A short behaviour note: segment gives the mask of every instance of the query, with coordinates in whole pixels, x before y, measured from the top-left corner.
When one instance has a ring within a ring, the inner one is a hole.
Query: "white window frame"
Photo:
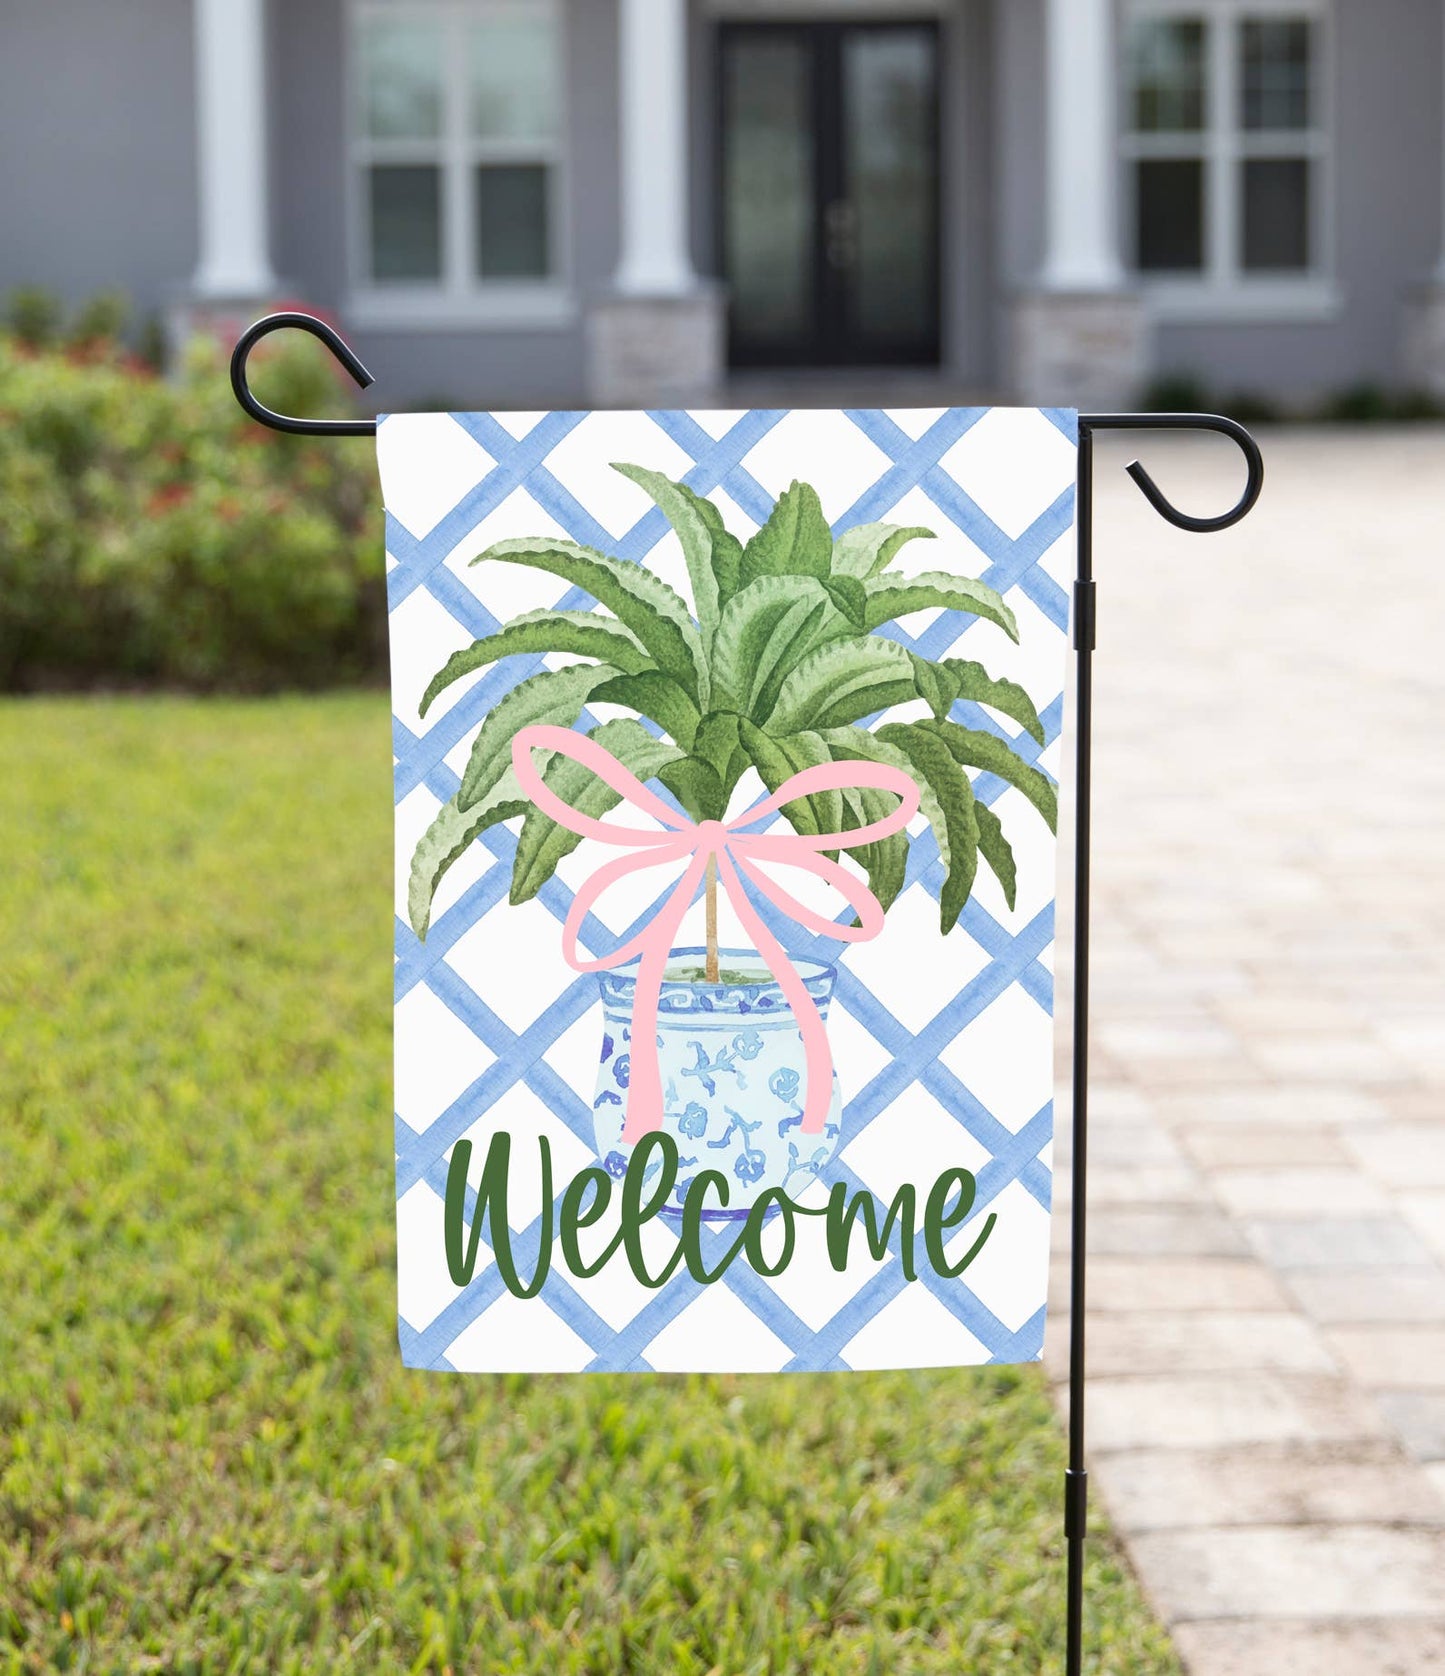
[[[566,327],[577,318],[570,243],[566,23],[564,0],[349,0],[346,60],[348,317],[359,326],[445,329],[475,327]],[[485,19],[544,12],[552,25],[559,59],[560,100],[557,133],[545,140],[484,139],[469,133],[465,26]],[[442,132],[436,139],[374,139],[363,130],[362,31],[371,20],[438,22],[443,32]],[[478,163],[510,161],[545,164],[548,169],[548,235],[553,273],[542,279],[483,278],[475,273],[476,231],[473,171]],[[438,162],[441,170],[441,275],[438,281],[382,281],[371,277],[368,169],[374,163]]]
[[[1204,23],[1206,98],[1203,133],[1142,132],[1134,130],[1126,32],[1120,42],[1120,108],[1121,204],[1131,273],[1154,313],[1162,318],[1196,320],[1302,320],[1335,318],[1344,303],[1335,273],[1333,20],[1329,0],[1128,0],[1121,15],[1125,32],[1138,21],[1187,20]],[[1311,126],[1303,131],[1255,132],[1242,127],[1239,39],[1244,21],[1288,21],[1308,19],[1313,31]],[[1202,157],[1204,172],[1204,267],[1197,275],[1144,271],[1135,266],[1137,161],[1157,157]],[[1312,267],[1300,272],[1271,273],[1246,270],[1242,264],[1242,162],[1250,157],[1308,157],[1311,181],[1309,241]]]

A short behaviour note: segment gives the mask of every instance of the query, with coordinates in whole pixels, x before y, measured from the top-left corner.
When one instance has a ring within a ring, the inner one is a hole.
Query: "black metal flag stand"
[[[1200,534],[1223,530],[1242,520],[1256,504],[1264,478],[1260,448],[1241,424],[1216,414],[1079,414],[1076,510],[1077,564],[1073,592],[1075,779],[1072,1067],[1072,1178],[1070,1287],[1069,1435],[1063,1523],[1067,1549],[1067,1640],[1065,1676],[1082,1676],[1084,1548],[1087,1520],[1087,1472],[1085,1462],[1085,1339],[1087,1206],[1086,1202],[1089,986],[1092,663],[1095,644],[1095,582],[1093,574],[1093,441],[1099,431],[1214,431],[1235,441],[1248,464],[1246,486],[1234,506],[1221,515],[1205,518],[1182,513],[1164,495],[1137,460],[1125,468],[1153,508],[1174,527]],[[309,436],[375,436],[376,420],[310,420],[283,416],[264,407],[248,389],[246,357],[261,338],[285,327],[305,330],[324,342],[360,388],[375,380],[335,329],[312,315],[284,311],[259,319],[239,339],[231,357],[231,381],[237,400],[251,417],[276,431]]]

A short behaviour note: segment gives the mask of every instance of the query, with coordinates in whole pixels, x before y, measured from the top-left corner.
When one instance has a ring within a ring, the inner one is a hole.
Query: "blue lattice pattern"
[[[1056,774],[1068,611],[1076,415],[1062,410],[953,409],[922,411],[423,415],[385,418],[379,430],[393,635],[395,792],[398,809],[396,1158],[402,1352],[409,1365],[440,1369],[827,1369],[1036,1359],[1042,1348],[1050,1202],[1053,844],[1015,812],[1019,795],[985,774],[975,792],[1002,812],[1020,859],[1020,898],[1012,913],[981,878],[955,932],[938,937],[939,857],[925,826],[912,848],[906,885],[877,944],[852,950],[765,915],[792,956],[840,963],[829,1028],[845,1087],[840,1150],[823,1177],[888,1198],[901,1178],[927,1183],[943,1164],[960,1163],[977,1174],[978,1197],[961,1239],[991,1210],[999,1219],[983,1255],[960,1279],[904,1278],[897,1256],[825,1273],[805,1263],[770,1281],[739,1262],[710,1287],[680,1276],[659,1290],[576,1282],[554,1269],[538,1299],[514,1299],[485,1260],[467,1288],[451,1285],[442,1250],[441,1205],[451,1151],[459,1138],[511,1121],[549,1135],[563,1176],[592,1158],[591,1089],[600,1019],[597,980],[548,965],[530,982],[518,948],[556,944],[580,872],[565,865],[543,890],[522,933],[507,897],[516,836],[509,825],[490,829],[444,886],[424,944],[405,922],[405,870],[415,838],[456,787],[470,741],[489,706],[550,659],[511,657],[420,721],[415,706],[427,679],[453,651],[528,603],[592,607],[580,593],[512,600],[489,565],[471,570],[466,561],[500,535],[556,533],[669,573],[669,527],[642,494],[607,469],[617,459],[652,465],[715,500],[739,537],[758,525],[794,476],[816,484],[836,532],[871,519],[928,526],[938,535],[918,567],[978,576],[1005,595],[1020,621],[1021,646],[961,613],[918,614],[892,635],[932,659],[962,643],[993,672],[1021,680],[1039,703],[1045,747],[976,706],[959,705],[958,719],[1006,737],[1017,752]],[[595,956],[609,952],[631,933],[591,917],[582,940]],[[540,1228],[534,1216],[512,1232],[524,1273],[536,1258]],[[651,904],[633,902],[634,926]]]

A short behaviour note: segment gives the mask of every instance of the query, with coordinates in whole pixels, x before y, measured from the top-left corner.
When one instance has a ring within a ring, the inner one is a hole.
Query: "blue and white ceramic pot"
[[[838,1144],[841,1102],[836,1073],[823,1134],[801,1133],[806,1081],[804,1045],[792,1007],[755,951],[720,950],[720,964],[730,982],[710,983],[703,978],[704,949],[675,949],[660,994],[657,1044],[664,1101],[664,1129],[678,1143],[678,1181],[665,1211],[677,1213],[693,1176],[709,1168],[729,1181],[729,1205],[723,1210],[715,1193],[707,1195],[707,1221],[742,1219],[762,1192],[776,1186],[796,1199],[831,1157]],[[604,1015],[604,1033],[594,1109],[594,1130],[599,1159],[613,1176],[623,1175],[631,1150],[621,1139],[633,1052],[631,1031],[638,961],[598,974]],[[837,974],[835,967],[802,959],[793,963],[825,1021]]]

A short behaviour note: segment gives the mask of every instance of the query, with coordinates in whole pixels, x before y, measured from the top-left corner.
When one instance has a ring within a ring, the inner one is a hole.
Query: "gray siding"
[[[182,286],[194,267],[197,252],[191,0],[124,0],[124,4],[77,0],[5,0],[0,12],[0,284],[0,292],[21,285],[47,285],[73,304],[101,290],[125,290],[142,316],[153,313]]]

